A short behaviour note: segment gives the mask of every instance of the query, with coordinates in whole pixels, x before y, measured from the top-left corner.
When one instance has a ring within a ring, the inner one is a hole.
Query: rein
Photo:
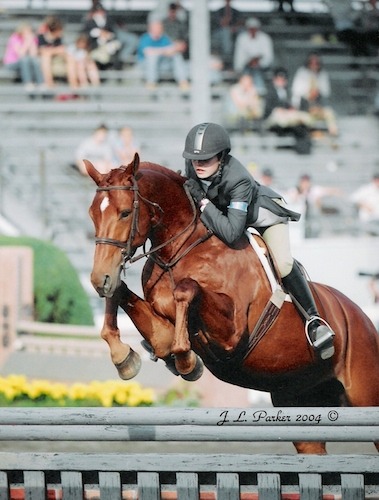
[[[103,237],[95,237],[95,244],[108,244],[122,249],[123,264],[122,269],[128,261],[131,264],[143,258],[154,254],[174,241],[187,231],[195,223],[197,214],[194,202],[186,186],[183,187],[190,202],[193,214],[190,223],[182,230],[164,242],[137,256],[133,257],[135,250],[132,245],[135,236],[139,231],[138,227],[139,215],[139,199],[159,210],[163,217],[164,210],[158,204],[147,199],[140,194],[136,178],[133,176],[133,186],[114,186],[98,187],[95,192],[107,192],[116,190],[133,191],[134,193],[131,230],[127,242],[115,239]],[[156,257],[154,260],[162,269],[167,270],[174,266],[177,262],[191,251],[195,247],[199,244],[207,240],[213,233],[208,230],[206,234],[198,239],[180,254],[176,256],[168,263],[164,263],[161,259]],[[156,225],[160,225],[161,219],[160,219]]]

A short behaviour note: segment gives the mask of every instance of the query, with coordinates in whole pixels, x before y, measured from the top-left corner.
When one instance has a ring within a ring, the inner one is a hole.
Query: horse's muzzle
[[[101,282],[97,280],[92,277],[91,280],[93,285],[95,289],[101,298],[102,297],[111,298],[114,294],[118,287],[120,286],[121,282],[120,278],[116,279],[112,279],[111,275],[104,275]]]

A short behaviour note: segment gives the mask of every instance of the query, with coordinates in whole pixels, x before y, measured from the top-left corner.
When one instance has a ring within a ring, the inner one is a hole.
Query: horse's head
[[[135,252],[147,239],[151,223],[152,214],[148,204],[142,203],[137,181],[141,175],[138,171],[140,161],[137,153],[133,161],[126,167],[122,166],[106,174],[99,173],[90,161],[84,160],[87,172],[97,185],[96,193],[89,211],[95,227],[96,245],[94,264],[90,280],[100,296],[112,297],[121,282],[120,273],[122,265],[132,257]]]

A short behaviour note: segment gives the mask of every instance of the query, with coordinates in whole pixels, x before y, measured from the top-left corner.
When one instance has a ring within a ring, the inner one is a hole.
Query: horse
[[[321,360],[305,335],[304,320],[295,304],[284,292],[270,284],[269,273],[247,235],[243,235],[233,247],[228,246],[206,228],[200,220],[198,211],[184,185],[186,178],[179,173],[151,162],[141,162],[137,153],[132,162],[103,174],[99,173],[90,161],[84,160],[87,171],[97,187],[89,212],[95,227],[95,250],[91,281],[98,294],[105,299],[105,311],[101,337],[108,343],[112,360],[121,378],[130,379],[137,374],[141,366],[140,356],[121,340],[117,322],[118,307],[125,311],[155,356],[163,360],[172,371],[186,380],[195,381],[201,376],[204,366],[220,380],[242,387],[269,392],[274,406],[300,407],[333,406],[379,406],[379,337],[373,324],[360,307],[339,291],[327,285],[309,281],[320,313],[335,332],[335,353],[331,359]],[[144,299],[131,291],[122,277],[125,267],[143,257],[147,258],[141,274]],[[326,453],[326,442],[295,442],[297,453]],[[269,259],[269,251],[261,238],[253,236],[265,258]]]

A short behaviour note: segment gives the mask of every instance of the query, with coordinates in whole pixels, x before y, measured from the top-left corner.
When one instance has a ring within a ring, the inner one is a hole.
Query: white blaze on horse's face
[[[100,205],[100,211],[103,213],[110,204],[109,197],[107,196],[105,196]]]

